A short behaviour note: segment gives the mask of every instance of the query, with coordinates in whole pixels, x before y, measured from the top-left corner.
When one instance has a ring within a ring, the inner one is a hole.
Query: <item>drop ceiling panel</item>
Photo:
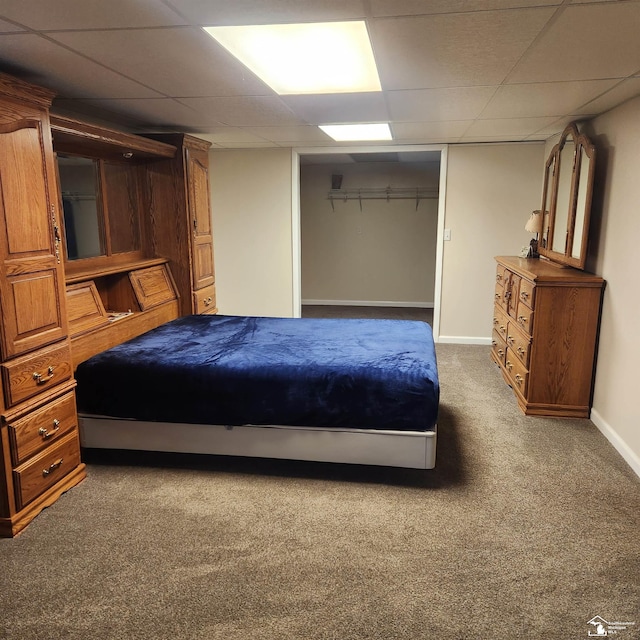
[[[306,124],[304,121],[294,115],[279,98],[270,96],[250,96],[244,97],[190,98],[181,98],[180,102],[197,111],[209,122],[223,123],[230,126],[267,126],[300,125]]]
[[[177,27],[164,29],[76,32],[54,33],[51,37],[78,52],[159,92],[169,96],[263,95],[272,92],[239,62],[231,56],[200,28]]]
[[[534,118],[492,119],[482,120],[478,120],[471,124],[465,133],[465,138],[482,137],[501,137],[505,140],[511,139],[515,140],[519,140],[536,133],[541,129],[548,126],[558,119],[555,117],[538,117]]]
[[[427,3],[423,0],[370,0],[371,8],[373,16],[381,17],[388,16],[417,15],[481,11],[508,9],[548,5],[560,5],[562,0],[431,0]]]
[[[168,4],[191,22],[208,26],[221,25],[266,24],[276,24],[283,23],[345,20],[365,17],[363,2],[359,0],[275,0],[257,2],[253,0],[168,0]]]
[[[17,32],[24,31],[23,27],[13,24],[4,20],[0,20],[0,34],[5,33],[12,33]]]
[[[5,35],[0,38],[0,58],[5,63],[10,63],[21,70],[24,78],[52,89],[68,97],[81,98],[135,98],[157,97],[161,95],[142,84],[133,81],[46,39],[34,34],[26,34]]]
[[[640,2],[619,2],[614,3],[573,6],[566,8],[525,57],[509,78],[509,82],[538,82],[564,80],[580,80],[606,78],[622,78],[640,71]]]
[[[284,127],[254,127],[246,128],[245,131],[249,132],[259,137],[264,140],[268,140],[280,145],[285,144],[295,145],[322,143],[332,140],[316,126],[288,126]]]
[[[447,122],[427,122],[397,123],[392,125],[392,131],[394,140],[401,142],[412,143],[418,143],[426,141],[432,143],[448,141],[454,142],[458,140],[470,126],[471,121],[451,121]]]
[[[227,127],[212,127],[207,134],[201,134],[198,136],[206,139],[217,145],[224,147],[229,144],[244,145],[248,147],[270,144],[266,139],[252,132],[251,128]]]
[[[409,122],[416,121],[471,120],[479,116],[496,91],[496,87],[461,87],[451,88],[397,91],[391,91],[387,93],[387,101],[392,120]]]
[[[579,82],[564,82],[508,85],[500,86],[482,114],[482,119],[509,118],[525,118],[539,116],[552,116],[559,117],[566,114],[576,112],[587,103],[609,90],[619,82],[615,80],[594,80]]]
[[[32,29],[41,30],[95,29],[169,26],[185,23],[178,14],[159,0],[138,0],[134,2],[127,0],[83,0],[79,2],[75,0],[2,0],[0,11],[3,17],[16,21]]]
[[[537,8],[514,11],[495,11],[375,20],[372,26],[374,45],[383,89],[421,89],[441,87],[496,85],[502,82],[554,12],[553,8]]]
[[[547,126],[543,127],[526,139],[544,140],[553,136],[558,136],[563,132],[567,125],[574,121],[576,119],[568,116],[555,121]]]
[[[584,107],[573,112],[577,116],[602,113],[640,94],[640,77],[634,77],[625,80],[619,83],[610,90],[587,104]]]
[[[282,101],[286,104],[301,118],[311,124],[335,124],[361,122],[387,122],[389,115],[382,92],[368,92],[370,93],[348,94],[283,96]]]
[[[93,106],[104,112],[113,112],[116,117],[121,116],[126,118],[130,123],[142,128],[154,128],[158,127],[167,128],[191,129],[210,125],[219,124],[205,117],[189,108],[170,98],[151,99],[87,100],[84,104]],[[59,101],[59,105],[69,109],[73,107],[72,101]]]

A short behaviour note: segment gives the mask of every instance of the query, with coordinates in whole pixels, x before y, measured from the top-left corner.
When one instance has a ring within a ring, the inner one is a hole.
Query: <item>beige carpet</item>
[[[0,638],[8,640],[70,639],[289,640],[492,639],[581,640],[596,629],[587,622],[598,615],[607,621],[636,622],[614,637],[624,640],[640,637],[640,482],[590,421],[526,418],[518,411],[512,394],[489,359],[489,347],[438,345],[438,360],[442,390],[437,469],[422,471],[261,460],[85,452],[89,477],[39,516],[18,538],[0,541]]]

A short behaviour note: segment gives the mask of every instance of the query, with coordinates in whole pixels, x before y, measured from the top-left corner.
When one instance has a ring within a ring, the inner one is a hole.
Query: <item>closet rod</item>
[[[328,192],[327,198],[331,201],[332,208],[335,212],[334,201],[339,200],[345,201],[350,200],[360,200],[360,208],[362,211],[362,200],[386,200],[411,199],[416,201],[416,211],[421,200],[426,199],[438,199],[438,189],[416,188],[396,188],[388,187],[386,188],[335,189]]]

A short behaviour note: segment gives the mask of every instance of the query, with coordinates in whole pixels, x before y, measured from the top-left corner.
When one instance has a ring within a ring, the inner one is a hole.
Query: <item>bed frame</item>
[[[85,448],[138,450],[268,458],[426,469],[435,467],[437,430],[423,431],[402,431],[306,427],[273,425],[265,426],[227,426],[143,421],[79,414],[81,444]]]

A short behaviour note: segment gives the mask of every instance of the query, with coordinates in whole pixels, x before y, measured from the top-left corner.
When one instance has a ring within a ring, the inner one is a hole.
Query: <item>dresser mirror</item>
[[[542,207],[542,234],[538,249],[539,254],[557,263],[583,270],[585,266],[589,228],[589,223],[595,162],[595,149],[586,135],[579,132],[576,126],[573,122],[565,128],[558,143],[551,152],[545,166]]]

